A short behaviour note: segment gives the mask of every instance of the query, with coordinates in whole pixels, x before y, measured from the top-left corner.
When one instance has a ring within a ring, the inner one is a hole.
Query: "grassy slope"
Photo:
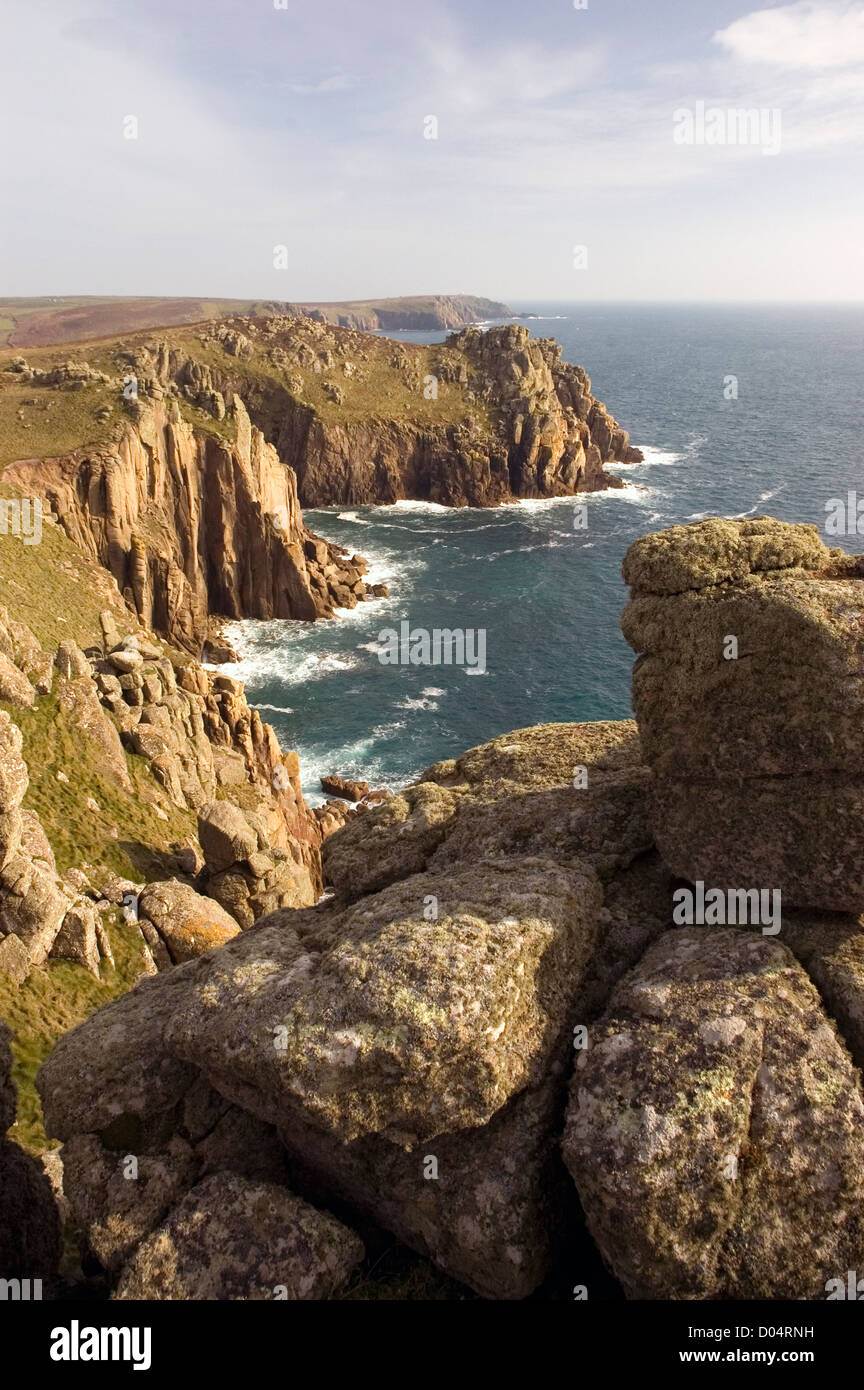
[[[232,375],[243,394],[243,380],[262,389],[276,385],[292,394],[291,381],[301,381],[295,397],[313,409],[327,425],[337,426],[364,420],[392,420],[427,425],[473,422],[478,428],[489,429],[492,424],[485,406],[459,386],[439,380],[437,398],[428,399],[423,389],[427,376],[435,375],[438,362],[463,363],[463,353],[437,345],[396,344],[390,339],[327,326],[324,344],[314,332],[307,338],[313,350],[335,344],[334,365],[319,372],[293,365],[284,372],[269,359],[270,347],[290,346],[305,335],[301,326],[284,338],[255,334],[253,356],[242,360],[229,356],[217,342],[200,340],[209,333],[209,324],[190,326],[100,340],[76,347],[46,347],[21,350],[0,349],[0,466],[22,458],[55,457],[87,445],[108,445],[124,419],[120,383],[129,368],[122,355],[130,349],[161,339],[192,359]],[[15,356],[23,356],[35,368],[46,369],[69,360],[84,360],[115,379],[115,384],[89,382],[76,391],[21,382],[14,373],[4,370]],[[233,439],[232,418],[219,422],[181,397],[181,413],[193,426]],[[328,398],[326,385],[337,385],[345,398],[339,405]],[[359,373],[346,377],[341,366],[344,360],[354,361]],[[96,411],[107,406],[110,413],[105,422],[96,420]]]
[[[114,923],[104,918],[117,965],[112,969],[104,960],[101,967],[102,979],[97,980],[81,967],[69,962],[52,962],[45,970],[34,970],[26,982],[18,987],[0,974],[0,1015],[12,1029],[13,1074],[18,1090],[17,1121],[8,1135],[32,1153],[57,1145],[45,1135],[40,1101],[34,1084],[36,1073],[59,1037],[85,1019],[98,1008],[128,990],[145,972],[141,938],[137,928],[123,923],[118,910]]]
[[[22,730],[30,783],[24,805],[37,811],[50,839],[60,870],[88,862],[136,879],[162,876],[171,843],[181,841],[194,829],[195,816],[174,807],[149,774],[144,759],[126,754],[133,790],[127,793],[104,767],[84,733],[59,717],[56,698],[43,696],[30,711],[2,705]],[[35,1152],[46,1145],[33,1077],[58,1036],[105,1002],[126,991],[143,970],[138,930],[119,922],[109,928],[117,964],[116,971],[103,963],[103,981],[95,981],[81,966],[53,961],[18,988],[0,975],[0,1015],[12,1028],[19,1098],[18,1123],[11,1136]],[[30,626],[45,651],[54,649],[66,637],[86,647],[100,637],[99,612],[108,606],[115,610],[120,627],[135,627],[110,576],[81,552],[56,528],[45,524],[41,545],[25,546],[19,537],[0,535],[0,602],[8,607],[12,616]],[[86,804],[91,796],[101,807],[97,815]],[[68,784],[56,780],[58,770],[69,776]],[[168,819],[157,816],[157,806]]]

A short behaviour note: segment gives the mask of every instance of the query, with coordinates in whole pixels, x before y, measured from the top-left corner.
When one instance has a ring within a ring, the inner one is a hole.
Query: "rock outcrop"
[[[296,474],[303,505],[390,503],[409,497],[453,506],[493,506],[519,498],[553,497],[624,485],[604,468],[605,463],[638,461],[642,454],[630,447],[628,435],[591,394],[591,382],[583,369],[561,361],[561,347],[554,339],[532,339],[527,327],[511,325],[488,330],[468,329],[447,339],[433,361],[423,363],[400,344],[393,358],[409,389],[422,398],[424,381],[449,384],[465,398],[465,407],[452,423],[420,422],[410,418],[376,419],[349,414],[337,421],[314,410],[289,392],[249,395],[250,412]],[[303,353],[295,330],[290,341],[291,353]]]
[[[623,617],[624,634],[639,655],[633,674],[633,702],[652,779],[651,818],[658,848],[673,873],[720,888],[778,889],[785,905],[861,913],[864,909],[864,865],[859,850],[864,834],[864,571],[861,559],[826,549],[815,526],[791,525],[760,517],[749,521],[706,521],[645,537],[629,549],[623,567],[633,598]]]
[[[110,959],[111,949],[96,908],[133,904],[148,968],[161,970],[221,944],[268,910],[313,904],[321,890],[320,825],[303,800],[296,755],[282,753],[274,732],[248,705],[239,682],[209,673],[195,661],[177,661],[155,641],[135,632],[120,638],[115,618],[107,611],[102,614],[103,644],[83,652],[73,640],[63,642],[52,659],[23,624],[12,624],[5,609],[0,609],[0,646],[14,630],[17,675],[36,693],[33,678],[57,699],[58,718],[86,741],[89,764],[130,794],[133,790],[123,746],[144,760],[156,786],[181,810],[234,818],[246,828],[248,862],[219,865],[225,872],[214,873],[194,841],[176,856],[180,879],[103,891],[77,871],[59,876],[51,846],[36,811],[21,809],[30,784],[20,728],[0,709],[0,974],[20,982],[50,958],[75,962],[99,979],[101,959]],[[204,814],[198,825],[210,825]]]
[[[630,1298],[823,1299],[829,1279],[856,1267],[864,1246],[864,1107],[860,1077],[809,979],[786,947],[751,932],[700,927],[666,933],[619,986],[577,1064],[563,1148],[597,1242]]]
[[[233,1174],[214,1174],[191,1189],[157,1230],[139,1245],[124,1271],[115,1296],[119,1299],[252,1299],[315,1300],[330,1297],[344,1284],[365,1253],[359,1238],[328,1213],[320,1212],[278,1185],[250,1181]]]
[[[196,805],[203,861],[182,896],[204,887],[223,905],[221,943],[171,941],[179,916],[161,883],[134,890],[167,958],[161,969],[62,1037],[38,1076],[47,1132],[61,1140],[66,1196],[83,1245],[117,1298],[330,1297],[364,1256],[351,1226],[392,1235],[486,1299],[528,1298],[553,1274],[569,1287],[582,1283],[586,1230],[628,1298],[819,1300],[864,1259],[864,923],[854,890],[841,900],[836,886],[853,864],[843,809],[856,794],[862,562],[824,549],[812,529],[760,520],[709,523],[647,538],[629,552],[625,570],[634,590],[624,627],[635,647],[634,721],[521,729],[428,769],[419,781],[380,804],[355,807],[323,843],[324,899],[262,913],[278,859],[279,809],[248,793],[256,760],[223,745],[247,770],[246,795]],[[764,886],[769,868],[793,904],[780,921],[674,927],[681,884],[703,866],[694,825],[714,830],[703,878],[722,887]],[[775,851],[789,827],[747,818],[765,783],[782,779],[801,794],[810,819],[798,862]],[[0,765],[0,802],[13,855],[25,842],[14,734]],[[57,679],[87,680],[81,654],[67,647]],[[215,702],[229,730],[243,692],[222,688]],[[51,854],[31,821],[26,853],[45,864]],[[208,674],[191,662],[176,684],[195,693]],[[720,666],[728,637],[738,637],[737,659]],[[109,654],[136,650],[105,639]]]
[[[559,1150],[572,1033],[604,1006],[610,985],[668,925],[668,879],[645,839],[644,779],[632,723],[523,730],[433,769],[403,799],[371,808],[330,838],[343,892],[311,910],[275,912],[216,951],[144,983],[62,1039],[40,1077],[47,1127],[74,1148],[88,1135],[129,1134],[166,1168],[188,1133],[178,1118],[192,1089],[205,1086],[236,1114],[278,1133],[293,1187],[318,1206],[335,1200],[392,1233],[488,1298],[523,1298],[542,1282],[562,1244],[574,1201]],[[202,840],[217,865],[251,848],[239,821],[225,816]],[[405,813],[416,794],[441,802],[433,834]],[[385,874],[349,884],[356,867],[384,862]],[[502,820],[500,812],[519,787],[527,803]],[[113,1224],[108,1192],[97,1215],[100,1230]],[[574,765],[587,765],[588,786],[573,787]],[[466,833],[472,815],[488,826],[479,840]],[[69,1186],[88,1182],[67,1164]]]
[[[132,414],[113,445],[98,449],[83,449],[62,458],[20,462],[4,471],[6,480],[31,495],[44,498],[70,538],[107,567],[143,624],[198,657],[210,635],[210,616],[314,619],[333,615],[335,607],[352,607],[366,595],[360,572],[337,548],[307,532],[297,498],[296,479],[251,424],[240,397],[233,398],[234,440],[196,429],[184,421],[155,378],[141,378],[141,397],[128,402]]]

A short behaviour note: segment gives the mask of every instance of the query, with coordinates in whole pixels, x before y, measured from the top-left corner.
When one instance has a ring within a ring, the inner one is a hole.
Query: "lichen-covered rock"
[[[37,860],[31,860],[22,854],[6,862],[0,872],[0,930],[3,934],[14,933],[24,944],[34,965],[42,965],[47,959],[71,904],[71,897],[58,884],[53,874]]]
[[[337,1197],[433,1261],[441,1269],[488,1299],[525,1299],[543,1282],[562,1243],[565,1221],[573,1201],[572,1187],[561,1159],[558,1141],[564,1107],[565,1069],[557,1058],[543,1082],[511,1099],[486,1125],[438,1136],[408,1150],[373,1136],[346,1144],[334,1143],[333,1137],[297,1118],[279,1131],[290,1156],[292,1173],[300,1173],[317,1198]]]
[[[405,1144],[484,1123],[514,1094],[540,1078],[568,1021],[574,989],[594,942],[603,892],[591,868],[577,863],[566,870],[547,860],[511,860],[477,864],[445,876],[417,875],[329,918],[318,936],[300,935],[282,915],[247,932],[204,962],[164,1035],[173,1052],[204,1070],[217,1088],[230,1097],[235,1080],[261,1095],[260,1113],[275,1124],[289,1120],[298,1107],[312,1120],[344,1141],[375,1133]],[[315,925],[311,914],[303,914],[301,929]]]
[[[128,1120],[131,1133],[142,1133],[151,1119],[174,1107],[196,1078],[196,1070],[168,1052],[163,1041],[165,1026],[182,999],[190,973],[200,967],[197,960],[140,982],[134,989],[102,1007],[77,1027],[61,1037],[36,1077],[48,1136],[66,1140],[79,1133],[101,1132]]]
[[[32,708],[35,703],[35,690],[27,677],[0,651],[0,700],[21,708]]]
[[[859,1069],[864,1068],[864,921],[854,917],[801,911],[784,915],[781,939],[796,955],[816,985],[828,1011],[835,1022]]]
[[[824,1299],[826,1281],[858,1266],[864,1249],[864,1107],[860,1078],[807,976],[784,945],[751,932],[694,928],[664,934],[619,986],[576,1066],[563,1148],[592,1233],[604,1257],[631,1298]]]
[[[300,1200],[284,1187],[250,1181],[229,1173],[207,1177],[186,1195],[163,1224],[141,1244],[124,1270],[115,1297],[119,1299],[212,1299],[216,1300],[261,1299],[313,1300],[329,1297],[343,1285],[365,1254],[360,1239],[333,1217]]]
[[[96,931],[97,914],[94,904],[80,898],[65,914],[61,927],[53,943],[51,950],[51,958],[72,961],[81,965],[98,979],[100,955]]]
[[[603,876],[652,846],[644,796],[649,773],[643,767],[635,723],[602,721],[592,724],[554,724],[516,731],[427,769],[420,781],[327,837],[323,850],[325,881],[349,902],[425,868],[445,870],[480,857],[540,855],[566,862],[575,857],[588,859]]]
[[[648,534],[634,543],[624,557],[623,579],[634,590],[661,595],[704,589],[726,582],[746,579],[749,575],[798,567],[821,569],[830,557],[816,526],[784,523],[767,516],[743,521],[715,518]]]
[[[21,984],[27,979],[33,967],[33,963],[25,945],[13,932],[0,937],[0,975],[4,976],[15,984]]]
[[[214,873],[227,869],[237,862],[247,859],[259,849],[258,836],[247,820],[240,808],[225,799],[203,808],[198,817],[198,835],[204,857],[210,871]]]
[[[177,880],[148,883],[138,897],[138,911],[140,924],[149,923],[163,942],[173,962],[178,964],[193,959],[218,946],[223,945],[237,935],[240,929],[236,921],[215,901],[196,892],[192,887]]]
[[[864,580],[854,559],[827,551],[814,528],[760,519],[746,522],[708,521],[645,537],[629,549],[623,569],[634,590],[621,622],[626,638],[639,654],[633,674],[633,701],[646,761],[652,769],[651,820],[658,849],[673,874],[718,887],[762,887],[781,890],[785,905],[855,912],[864,911],[864,863],[856,850],[864,834]]]
[[[63,1147],[64,1189],[77,1230],[81,1232],[86,1250],[110,1272],[117,1272],[141,1240],[153,1230],[190,1185],[195,1169],[192,1147],[176,1136],[169,1141],[165,1151],[151,1155],[107,1150],[93,1134],[74,1135]]]

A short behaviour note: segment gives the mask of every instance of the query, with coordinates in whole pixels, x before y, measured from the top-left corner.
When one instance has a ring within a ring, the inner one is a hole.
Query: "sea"
[[[223,670],[245,680],[249,702],[274,726],[283,746],[299,752],[304,791],[312,805],[321,803],[320,775],[335,772],[395,791],[430,765],[509,731],[545,722],[627,718],[632,657],[618,626],[628,596],[620,574],[627,546],[646,532],[711,516],[779,518],[825,526],[831,501],[855,490],[864,499],[864,307],[514,303],[534,336],[557,338],[565,358],[586,368],[594,391],[646,455],[642,464],[610,467],[627,486],[575,499],[531,501],[495,509],[451,509],[420,502],[307,510],[310,529],[368,558],[371,580],[387,582],[391,595],[317,623],[242,621],[227,629],[242,659]],[[407,621],[411,630],[458,629],[474,631],[474,666],[388,664],[390,637]],[[864,551],[864,535],[826,536],[827,543]],[[408,332],[390,335],[423,344],[444,339],[444,333]],[[482,629],[486,661],[478,661]]]

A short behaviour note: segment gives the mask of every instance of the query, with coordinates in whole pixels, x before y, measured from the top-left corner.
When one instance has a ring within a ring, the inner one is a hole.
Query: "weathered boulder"
[[[717,887],[756,886],[781,889],[784,904],[852,912],[864,911],[864,865],[856,847],[864,834],[864,577],[855,559],[826,550],[813,526],[794,526],[761,518],[745,522],[708,521],[643,538],[628,550],[623,571],[632,586],[632,601],[621,619],[626,638],[640,655],[633,670],[633,700],[646,760],[652,770],[651,820],[658,848],[673,873]]]
[[[486,1122],[511,1097],[541,1078],[568,1023],[575,985],[594,944],[603,891],[590,866],[575,864],[566,870],[547,860],[517,859],[478,864],[446,875],[417,875],[335,915],[299,914],[295,927],[281,914],[240,937],[204,962],[164,1034],[169,1049],[206,1072],[217,1089],[244,1104],[250,1088],[260,1101],[248,1107],[274,1123],[288,1123],[297,1110],[345,1142],[370,1133],[408,1144]]]
[[[35,690],[27,677],[0,651],[0,700],[21,708],[32,708],[35,703]]]
[[[149,1122],[173,1107],[196,1079],[196,1070],[168,1052],[162,1040],[166,1024],[182,1000],[190,973],[201,967],[199,961],[192,961],[163,974],[143,980],[132,990],[109,1003],[59,1039],[37,1077],[47,1135],[66,1140],[79,1133],[101,1133],[113,1126],[121,1126],[136,1134],[145,1132]]]
[[[42,965],[47,960],[71,904],[71,896],[58,884],[54,875],[38,861],[19,855],[7,861],[0,872],[0,934],[14,933],[24,944],[34,965]]]
[[[864,1068],[864,921],[855,917],[808,911],[798,911],[784,915],[781,939],[797,957],[817,987],[828,1011],[835,1021],[858,1068]]]
[[[138,896],[138,914],[140,923],[149,922],[164,943],[172,961],[177,964],[190,960],[224,944],[238,934],[238,924],[217,902],[196,892],[192,887],[177,880],[148,883]]]
[[[268,1299],[311,1300],[329,1297],[343,1285],[365,1254],[360,1239],[327,1212],[318,1211],[281,1186],[247,1180],[233,1174],[217,1174],[204,1179],[181,1200],[164,1223],[138,1247],[122,1274],[115,1297],[119,1299]]]
[[[142,1239],[153,1230],[192,1183],[195,1170],[193,1150],[188,1143],[175,1135],[167,1142],[166,1151],[154,1154],[111,1151],[103,1146],[95,1134],[79,1134],[63,1145],[64,1188],[76,1228],[81,1232],[86,1253],[96,1258],[108,1272],[117,1272]]]
[[[827,1281],[857,1267],[864,1247],[864,1106],[860,1078],[806,974],[783,945],[746,930],[694,928],[666,933],[621,983],[577,1062],[563,1146],[594,1239],[628,1296],[638,1298],[824,1299]]]
[[[75,678],[59,678],[57,696],[60,709],[65,719],[78,728],[92,744],[94,752],[101,762],[127,791],[131,791],[132,787],[120,737],[116,727],[101,705],[95,683],[92,679],[88,665],[88,675]]]
[[[212,874],[227,869],[236,863],[247,859],[259,849],[258,836],[238,806],[227,800],[221,800],[204,807],[198,816],[198,836],[208,869]]]
[[[563,1118],[566,1071],[558,1056],[539,1085],[523,1091],[499,1110],[488,1124],[443,1135],[406,1149],[374,1135],[344,1144],[297,1116],[279,1132],[291,1159],[291,1173],[300,1175],[317,1200],[335,1197],[435,1262],[438,1267],[489,1299],[517,1299],[529,1296],[542,1282],[561,1247],[564,1226],[572,1201],[572,1189],[560,1155],[558,1139]]]
[[[24,829],[24,823],[20,808],[29,784],[28,770],[22,756],[22,736],[20,730],[6,711],[0,709],[0,871],[20,851]]]
[[[0,975],[5,976],[15,984],[21,984],[27,979],[33,967],[33,963],[26,946],[13,932],[0,937]]]
[[[647,779],[634,722],[599,722],[592,724],[552,724],[513,732],[427,769],[420,781],[328,836],[322,850],[325,882],[348,902],[426,868],[442,870],[479,857],[539,855],[565,862],[574,857],[588,859],[602,876],[624,865],[653,845],[644,802]]]
[[[80,899],[65,913],[60,930],[54,940],[50,953],[52,958],[68,960],[82,965],[98,979],[100,955],[96,931],[97,913],[95,906],[84,899]]]

